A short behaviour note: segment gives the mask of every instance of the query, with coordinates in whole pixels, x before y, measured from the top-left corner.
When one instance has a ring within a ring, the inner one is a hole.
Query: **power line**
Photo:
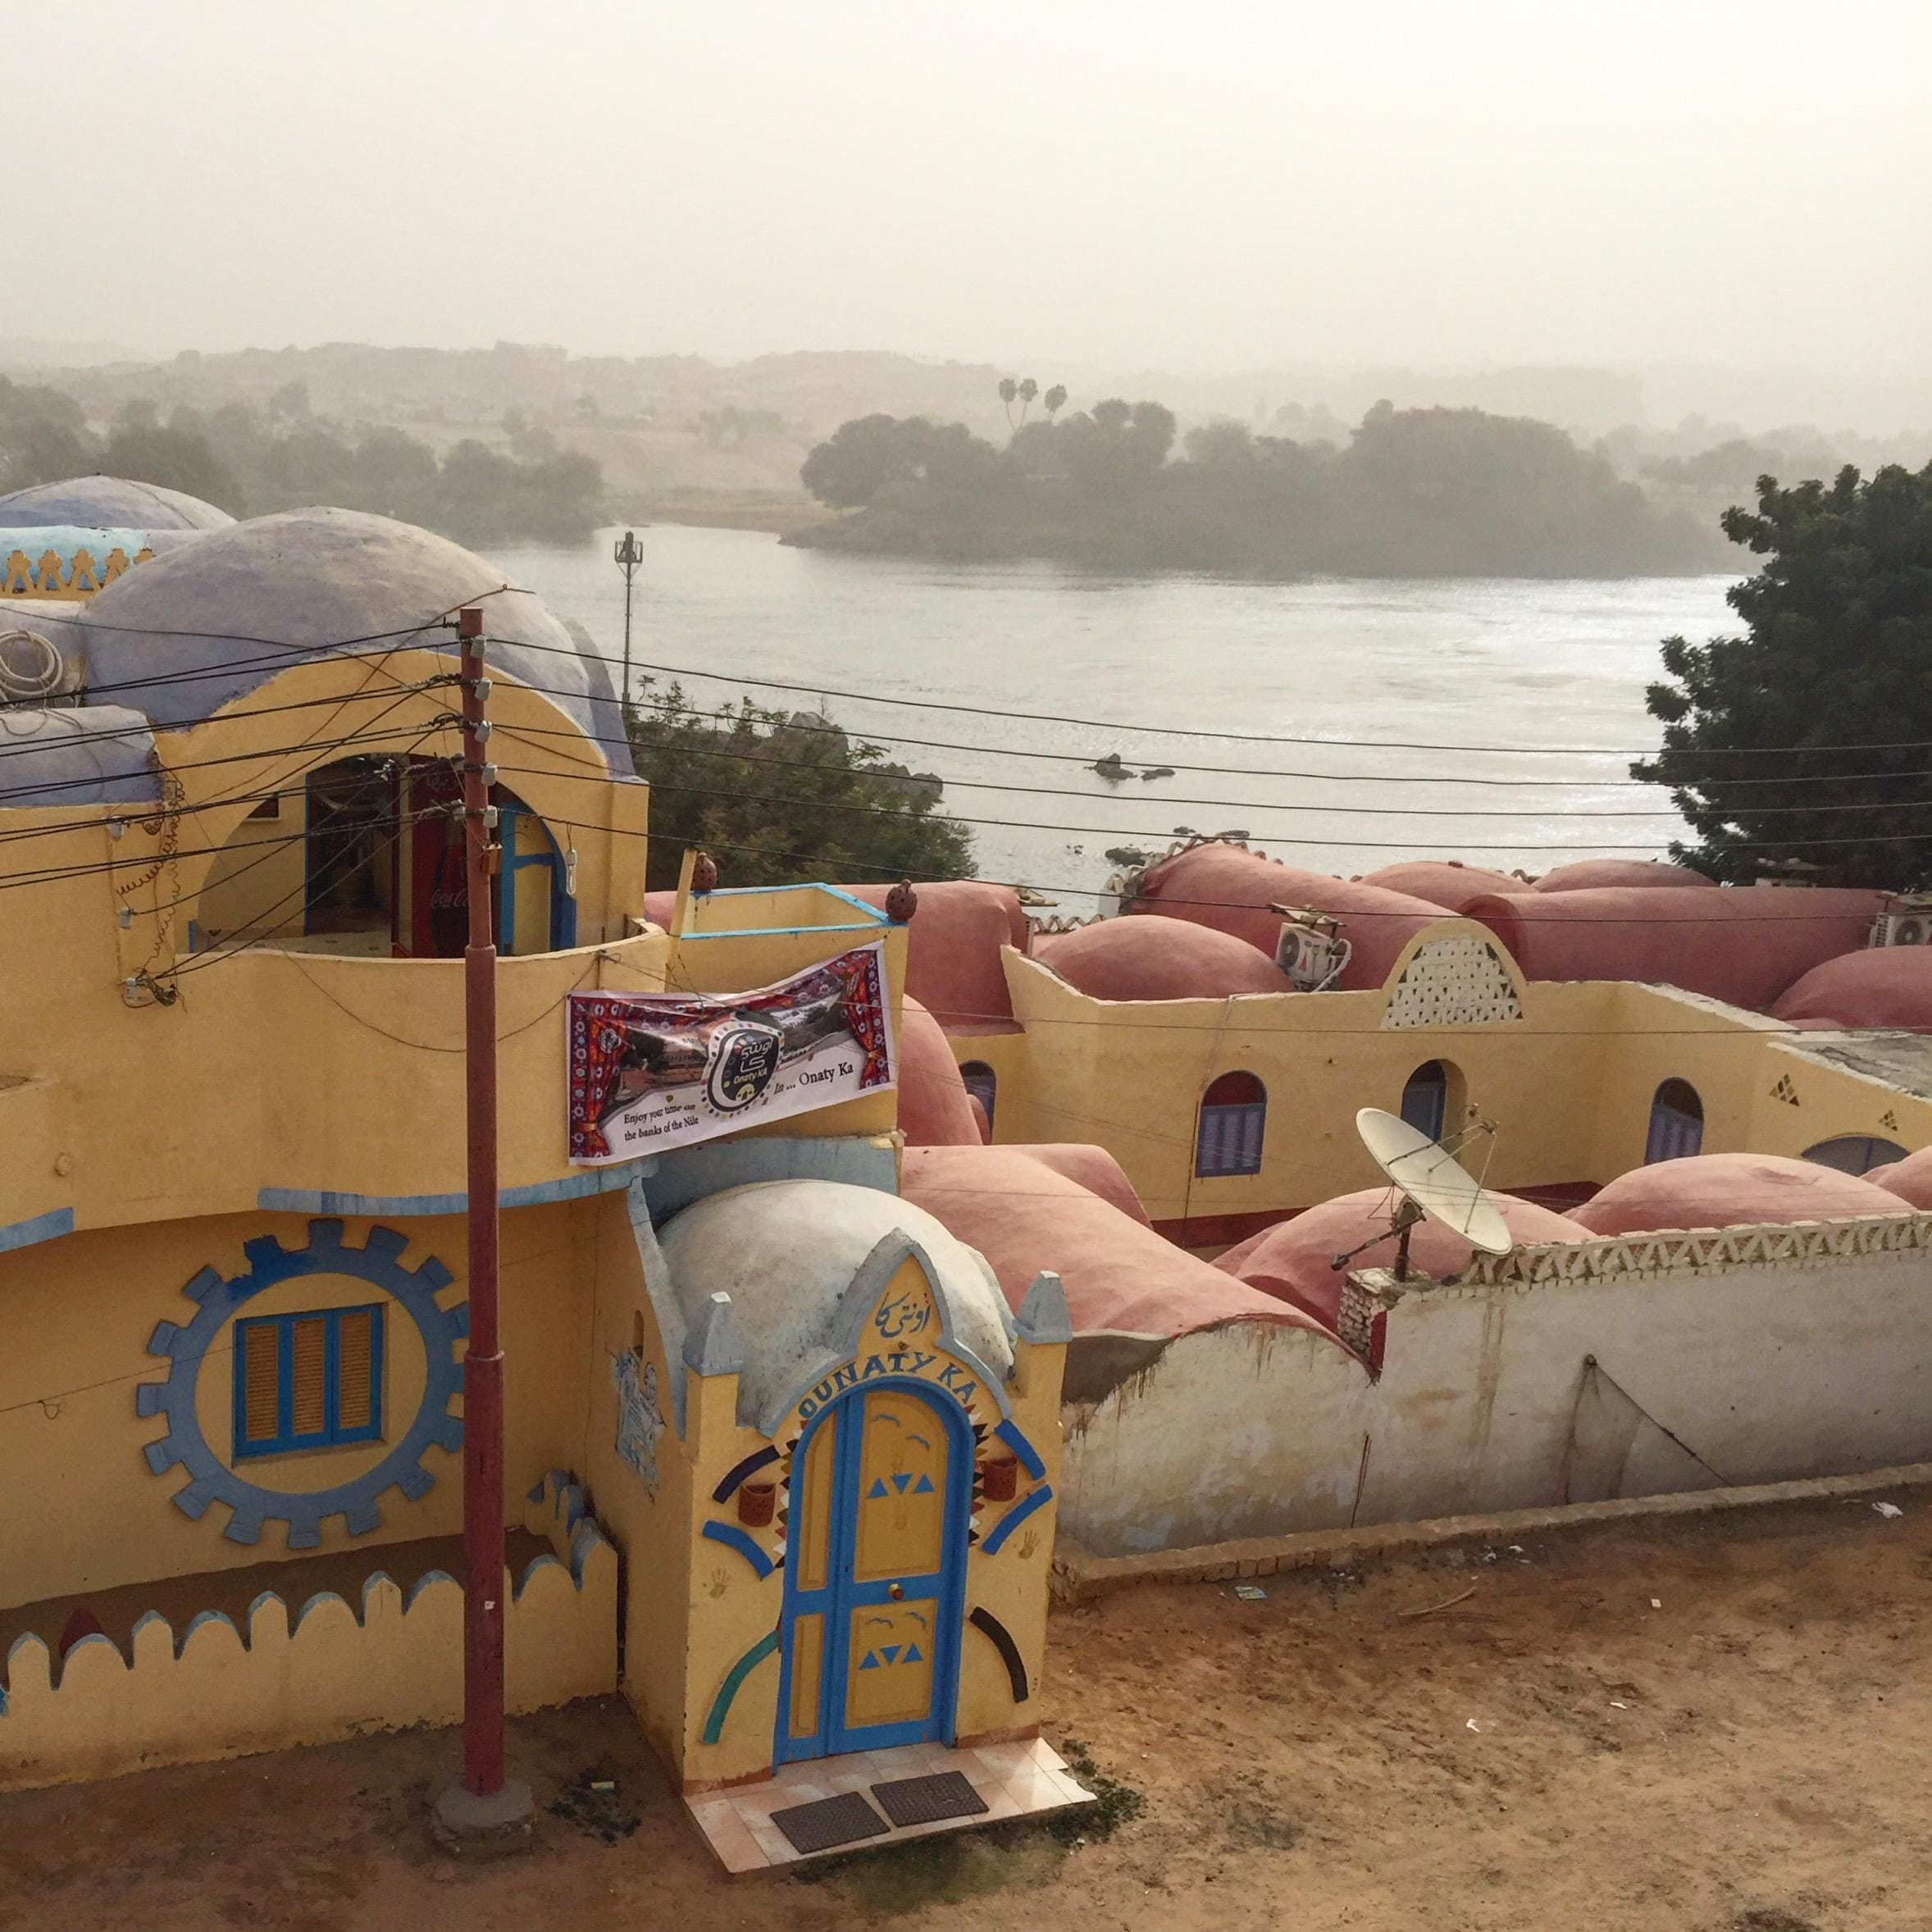
[[[1623,748],[1610,746],[1496,745],[1336,738],[1230,731],[1195,727],[1140,724],[1042,712],[1034,713],[877,693],[859,693],[826,686],[640,662],[637,669],[676,677],[702,677],[715,682],[748,684],[819,697],[1031,722],[1055,722],[1106,732],[1265,744],[1283,744],[1352,749],[1420,750],[1506,755],[1561,755],[1647,759],[1674,754],[1670,748]],[[1697,749],[1701,754],[1742,756],[1800,752],[1932,749],[1932,740]]]
[[[656,781],[651,789],[673,796],[725,799],[740,804],[801,809],[828,814],[855,813],[911,821],[911,815],[898,808],[681,786]],[[973,816],[949,812],[945,816],[958,824],[982,827],[1065,832],[1126,838],[1172,839],[1173,829],[1090,826]],[[1458,844],[1465,852],[1575,854],[1609,854],[1668,850],[1665,845],[1647,845],[1640,838],[1611,841],[1539,843],[1517,841],[1498,844]],[[1919,843],[1925,834],[1907,832],[1839,838],[1729,841],[1726,849],[1737,850],[1828,848],[1891,842]],[[1414,841],[1368,841],[1347,833],[1314,839],[1263,832],[1253,835],[1274,844],[1322,850],[1341,845],[1356,850],[1413,852]],[[557,773],[499,764],[499,771],[581,782],[609,782],[590,774]],[[1091,893],[1096,887],[1065,888]]]

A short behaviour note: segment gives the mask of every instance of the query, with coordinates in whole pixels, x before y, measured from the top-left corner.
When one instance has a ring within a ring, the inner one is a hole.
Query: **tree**
[[[1022,404],[1021,423],[1024,424],[1032,404],[1039,394],[1039,387],[1035,379],[1029,376],[1022,380],[1018,385],[1017,394]]]
[[[1042,399],[1044,410],[1050,421],[1056,416],[1059,409],[1064,407],[1068,399],[1068,391],[1064,385],[1055,384],[1046,391]]]
[[[827,718],[763,710],[747,700],[706,713],[688,703],[681,686],[648,681],[640,701],[627,709],[627,721],[637,772],[652,785],[645,884],[654,890],[674,885],[686,846],[709,849],[733,885],[772,885],[809,881],[862,883],[970,876],[973,863],[971,837],[966,828],[937,809],[936,786],[888,763],[880,746],[851,741]]]
[[[1012,405],[1018,394],[1018,385],[1015,379],[1009,376],[1001,379],[998,385],[997,392],[1005,408],[1009,430],[1013,427]]]
[[[831,508],[859,508],[871,504],[890,482],[923,476],[935,435],[932,425],[923,418],[899,419],[881,412],[843,423],[832,438],[813,447],[801,466],[800,476],[807,490]]]
[[[1916,472],[1884,467],[1866,482],[1848,465],[1829,485],[1812,480],[1784,490],[1769,475],[1758,480],[1757,512],[1733,508],[1722,518],[1725,535],[1765,560],[1756,575],[1726,594],[1748,632],[1693,645],[1677,636],[1662,642],[1663,681],[1648,687],[1647,708],[1665,726],[1663,750],[1630,767],[1634,777],[1666,786],[1700,841],[1672,851],[1717,878],[1740,882],[1760,876],[1768,863],[1800,862],[1811,877],[1830,882],[1921,888],[1932,883],[1932,828],[1925,776],[1932,717],[1932,464]]]

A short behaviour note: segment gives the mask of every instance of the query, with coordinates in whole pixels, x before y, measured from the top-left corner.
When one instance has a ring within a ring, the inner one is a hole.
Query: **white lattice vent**
[[[1493,947],[1474,935],[1459,934],[1426,941],[1412,955],[1392,994],[1381,1024],[1386,1029],[1480,1024],[1520,1020],[1524,1014],[1515,986]]]

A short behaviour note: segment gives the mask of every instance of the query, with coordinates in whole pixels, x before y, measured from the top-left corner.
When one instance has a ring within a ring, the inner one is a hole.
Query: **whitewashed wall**
[[[1069,1408],[1061,1526],[1095,1554],[1114,1555],[1280,1533],[1855,1471],[1932,1458],[1932,1215],[1829,1223],[1629,1237],[1482,1260],[1466,1281],[1410,1294],[1390,1312],[1381,1379],[1333,1342],[1305,1332],[1238,1324],[1185,1337],[1099,1404]]]

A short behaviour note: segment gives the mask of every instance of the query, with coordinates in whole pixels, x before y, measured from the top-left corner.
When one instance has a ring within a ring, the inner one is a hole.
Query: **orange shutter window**
[[[347,1312],[339,1318],[338,1332],[337,1424],[341,1430],[360,1430],[370,1426],[372,1387],[371,1360],[373,1313],[369,1310]]]
[[[276,1437],[278,1401],[277,1379],[278,1334],[275,1324],[264,1323],[244,1328],[244,1436],[249,1442],[267,1442]]]
[[[292,1324],[290,1333],[292,1403],[290,1433],[296,1438],[322,1435],[326,1427],[326,1372],[327,1320],[322,1318],[299,1319]]]

